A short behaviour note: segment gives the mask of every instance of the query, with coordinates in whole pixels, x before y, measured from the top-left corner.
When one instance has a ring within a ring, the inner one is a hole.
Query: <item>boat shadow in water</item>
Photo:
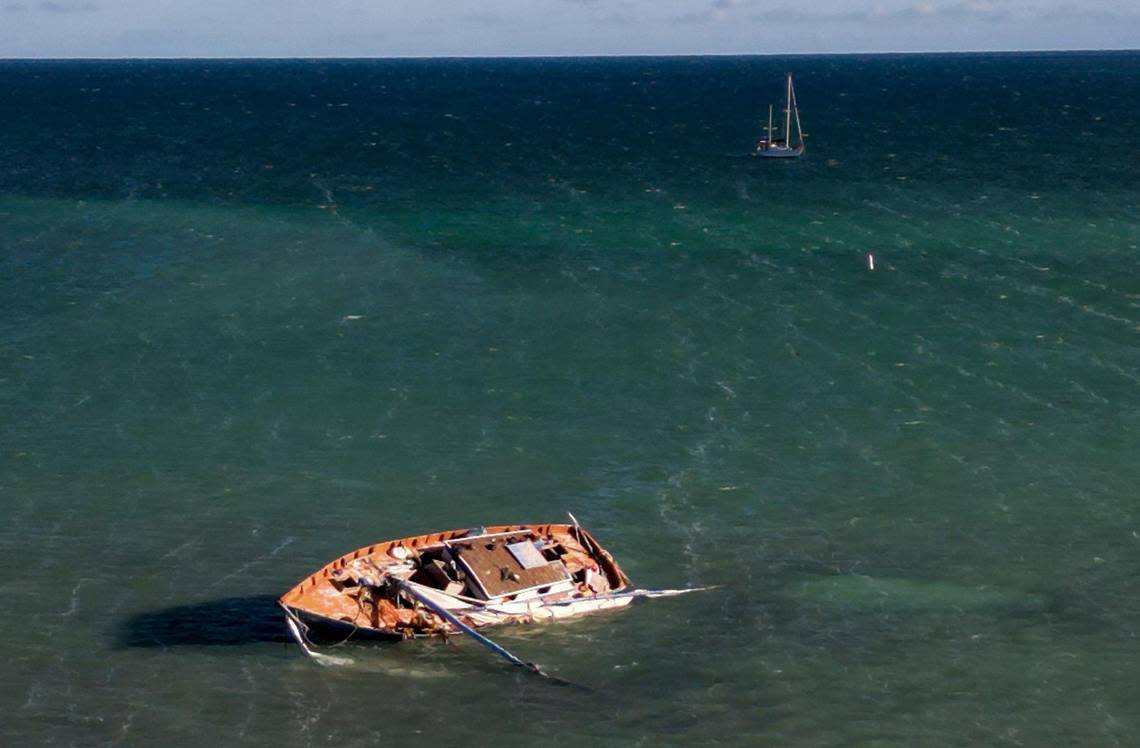
[[[134,615],[122,623],[116,633],[116,644],[123,648],[220,645],[227,646],[272,642],[289,643],[293,641],[283,622],[283,614],[273,595],[227,598],[171,607]]]

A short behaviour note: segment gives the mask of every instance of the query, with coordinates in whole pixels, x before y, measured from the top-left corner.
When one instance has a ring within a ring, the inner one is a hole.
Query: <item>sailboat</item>
[[[278,600],[295,639],[309,652],[309,633],[324,641],[354,638],[409,638],[456,633],[495,624],[553,621],[624,607],[636,599],[674,596],[707,588],[672,590],[629,589],[631,582],[608,551],[570,515],[574,524],[521,524],[471,528],[431,533],[381,542],[345,554],[302,580]]]
[[[803,134],[793,84],[792,76],[789,72],[787,76],[787,88],[784,112],[785,116],[785,124],[783,137],[773,130],[773,108],[770,104],[766,135],[757,143],[754,155],[770,158],[795,158],[801,156],[805,151]],[[793,114],[797,139],[792,141],[792,130]]]

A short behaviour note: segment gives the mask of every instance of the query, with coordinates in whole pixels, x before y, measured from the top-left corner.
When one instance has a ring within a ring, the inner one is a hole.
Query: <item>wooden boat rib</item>
[[[661,591],[627,590],[631,582],[612,557],[588,531],[576,524],[517,524],[445,531],[380,542],[345,554],[307,577],[278,599],[286,614],[318,638],[401,638],[456,634],[459,628],[415,598],[422,595],[470,627],[563,619],[627,605],[636,598],[679,594],[688,590]]]

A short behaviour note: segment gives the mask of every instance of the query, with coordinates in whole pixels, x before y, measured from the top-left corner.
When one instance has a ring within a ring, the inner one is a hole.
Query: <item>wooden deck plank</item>
[[[523,567],[506,547],[509,543],[528,539],[527,534],[516,537],[496,538],[492,540],[478,540],[468,543],[459,542],[452,545],[452,550],[482,588],[488,598],[495,598],[516,593],[523,590],[554,584],[568,579],[565,568],[559,561],[528,569]]]

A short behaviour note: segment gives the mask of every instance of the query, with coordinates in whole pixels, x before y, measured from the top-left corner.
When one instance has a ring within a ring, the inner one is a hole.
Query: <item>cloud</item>
[[[945,20],[950,21],[983,21],[990,22],[1006,20],[1012,16],[1011,12],[996,3],[985,0],[967,0],[949,3],[930,0],[887,5],[882,3],[868,4],[864,7],[841,7],[833,9],[807,10],[791,7],[773,7],[761,0],[712,0],[706,7],[677,16],[676,20],[683,23],[701,23],[734,22],[743,20],[762,21],[768,24],[805,24],[872,23]]]
[[[969,0],[969,1],[946,4],[930,2],[920,2],[893,8],[885,8],[878,6],[862,13],[858,12],[851,14],[857,21],[890,20],[910,20],[914,19],[925,20],[943,19],[966,20],[972,19],[993,21],[1006,18],[1011,15],[1008,11],[984,0]]]
[[[93,12],[100,9],[96,4],[87,0],[41,0],[33,4],[22,2],[7,2],[0,6],[0,11],[13,14],[18,13],[22,14],[34,11],[51,14],[72,14]]]
[[[36,6],[37,9],[50,13],[63,14],[93,12],[99,10],[98,6],[91,2],[84,0],[41,0]]]
[[[810,0],[488,0],[323,0],[192,0],[180,3],[155,0],[0,0],[0,57],[256,57],[667,54],[757,54],[978,49],[1087,49],[1134,48],[1140,35],[1140,0]]]
[[[508,19],[501,14],[490,12],[474,12],[462,16],[461,20],[467,23],[483,26],[491,27],[505,25],[509,23]]]
[[[1057,6],[1046,8],[1040,12],[1040,17],[1052,20],[1062,20],[1070,22],[1076,19],[1090,19],[1102,21],[1127,21],[1140,19],[1140,8],[1127,9],[1116,7],[1114,3],[1106,7],[1092,7],[1062,4]]]
[[[1086,3],[1081,7],[1058,4],[1050,0],[939,0],[855,2],[820,2],[813,11],[790,6],[773,7],[768,0],[707,0],[701,7],[673,17],[676,24],[700,24],[762,22],[766,24],[855,24],[930,23],[942,21],[949,23],[997,23],[1038,19],[1091,19],[1131,21],[1140,15],[1140,10],[1127,10],[1112,0]]]

